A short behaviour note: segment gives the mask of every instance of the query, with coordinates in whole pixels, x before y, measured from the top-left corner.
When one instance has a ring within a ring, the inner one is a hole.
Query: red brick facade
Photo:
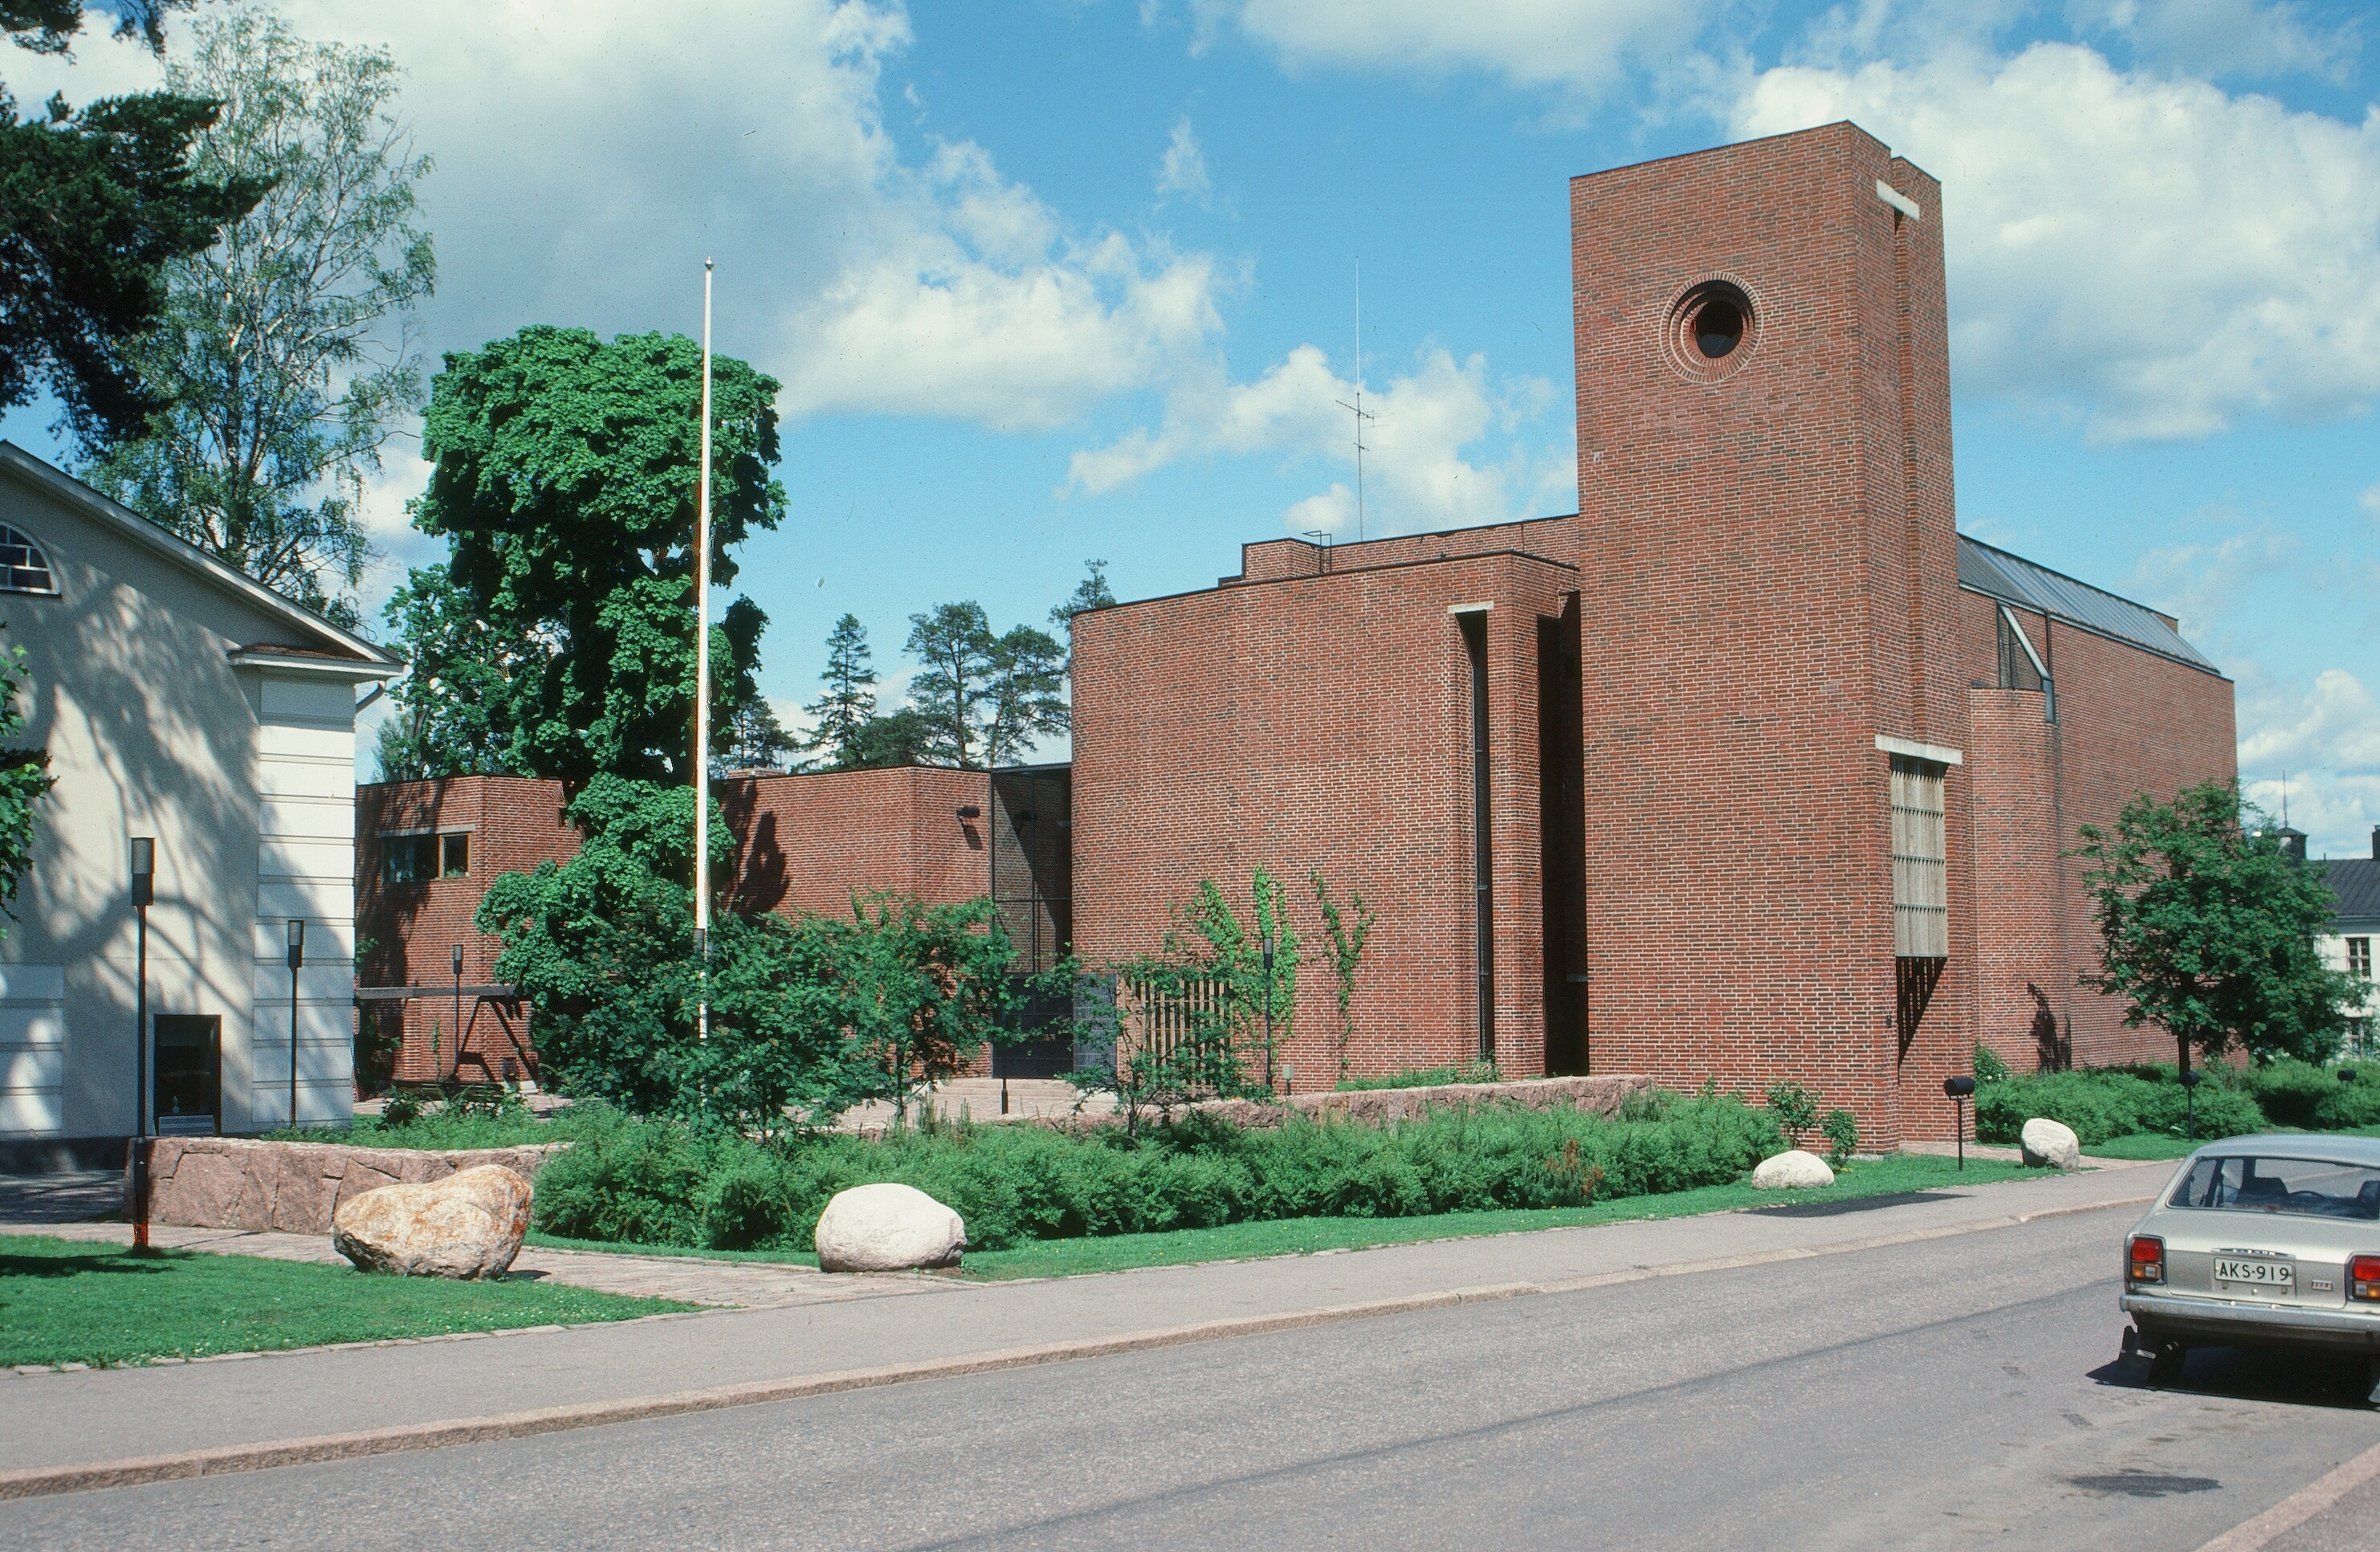
[[[1319,942],[1305,872],[1362,891],[1382,913],[1358,989],[1359,1072],[1469,1060],[1488,1041],[1508,1073],[1592,1069],[1752,1088],[1791,1078],[1853,1109],[1875,1143],[1949,1133],[1940,1085],[1980,1037],[2029,1068],[2044,1001],[2082,1062],[2155,1053],[2106,1000],[2075,988],[2093,928],[2070,860],[2077,823],[2109,819],[2131,794],[2233,773],[2231,685],[2205,668],[2035,612],[2032,637],[2052,660],[2059,720],[2040,689],[1999,688],[1997,602],[1962,588],[1954,518],[1940,191],[1932,178],[1848,123],[1575,179],[1572,196],[1580,505],[1578,515],[1324,549],[1288,540],[1245,545],[1241,573],[1209,591],[1101,610],[1075,623],[1077,945],[1091,962],[1152,948],[1171,906],[1209,877],[1243,894],[1257,866],[1292,881],[1300,933]],[[1943,774],[1948,955],[1897,956],[1888,746]],[[1469,657],[1452,606],[1486,603],[1491,955],[1478,955]],[[1309,954],[1290,1055],[1305,1084],[1336,1077],[1328,973]],[[1738,345],[1715,356],[1696,346],[1682,309],[1713,292],[1748,302]],[[1477,1012],[1480,970],[1492,976],[1492,1012]]]
[[[580,835],[562,816],[568,796],[561,782],[498,777],[468,777],[358,787],[357,833],[359,1019],[381,1020],[392,1043],[403,1028],[392,1076],[402,1084],[449,1077],[485,1083],[535,1073],[535,1051],[525,1010],[502,995],[464,994],[457,1015],[451,952],[464,946],[466,988],[493,986],[499,940],[475,931],[473,916],[489,884],[500,875],[576,856]],[[992,828],[985,772],[913,767],[892,770],[722,779],[713,788],[738,853],[727,896],[739,910],[848,912],[854,892],[894,889],[935,904],[978,898],[989,892]],[[460,875],[399,882],[389,875],[392,845],[421,834],[468,836],[468,867]],[[372,988],[423,988],[429,994],[399,1002],[371,998]]]
[[[2096,945],[2071,848],[2080,824],[2110,822],[2130,795],[2234,774],[2233,688],[2158,615],[1956,535],[1939,186],[1853,126],[1844,124],[1578,178],[1572,184],[1579,481],[1576,515],[1325,548],[1283,539],[1245,545],[1241,571],[1209,589],[1100,609],[1075,619],[1072,774],[908,770],[726,782],[744,908],[843,910],[853,889],[901,888],[933,902],[994,894],[1038,959],[1067,939],[1091,966],[1150,951],[1203,879],[1221,884],[1244,914],[1257,867],[1281,881],[1306,952],[1283,1060],[1304,1091],[1339,1077],[1336,1003],[1309,874],[1378,908],[1344,1060],[1358,1073],[1464,1062],[1491,1052],[1507,1074],[1632,1072],[1676,1087],[1808,1083],[1878,1146],[1950,1134],[1941,1083],[1984,1041],[2022,1069],[2047,1056],[2087,1064],[2165,1055],[2159,1037],[2120,1028],[2118,1005],[2076,985]],[[509,804],[520,816],[475,852],[522,866],[576,844],[554,822],[560,794],[538,783],[455,782],[360,792],[358,931],[396,952],[366,983],[437,977],[480,886],[444,880],[374,893],[375,831]],[[1939,781],[1938,853],[1896,842],[1895,761],[1905,782]],[[1941,907],[1912,893],[1917,877],[1940,879]]]

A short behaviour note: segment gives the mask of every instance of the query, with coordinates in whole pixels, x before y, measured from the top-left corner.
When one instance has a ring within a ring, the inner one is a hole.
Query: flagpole
[[[695,936],[698,964],[698,1039],[708,1041],[708,942],[710,928],[710,869],[708,855],[708,775],[710,686],[709,643],[710,559],[711,373],[711,259],[706,258],[704,268],[702,372],[696,538],[696,696],[693,764],[696,796],[695,827]]]

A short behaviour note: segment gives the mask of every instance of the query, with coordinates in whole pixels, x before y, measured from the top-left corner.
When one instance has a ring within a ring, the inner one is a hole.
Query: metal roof
[[[2339,923],[2380,919],[2380,859],[2347,859],[2324,862],[2325,879],[2339,901],[2336,918]]]
[[[2150,609],[1960,534],[1958,567],[1961,587],[2059,619],[2218,675],[2216,665],[2187,642],[2171,624]]]

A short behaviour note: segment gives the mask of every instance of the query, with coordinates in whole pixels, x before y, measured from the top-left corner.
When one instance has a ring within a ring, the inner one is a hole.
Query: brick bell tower
[[[1957,585],[1942,230],[1937,182],[1849,122],[1579,177],[1572,183],[1578,437],[1587,1025],[1592,1066],[1690,1087],[1715,1073],[1730,1088],[1798,1080],[1856,1113],[1865,1141],[1949,1134],[1940,1081],[1967,1050],[1972,882],[1963,851],[1965,698],[1953,641]]]

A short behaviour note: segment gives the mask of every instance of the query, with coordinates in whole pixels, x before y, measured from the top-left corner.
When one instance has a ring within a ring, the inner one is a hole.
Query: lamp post
[[[2203,1079],[2201,1073],[2193,1069],[2186,1069],[2181,1073],[2180,1080],[2185,1089],[2186,1117],[2186,1141],[2194,1143],[2194,1090]]]
[[[286,923],[287,940],[287,964],[291,976],[290,1012],[290,1029],[289,1124],[293,1130],[298,1125],[298,1093],[299,973],[303,965],[305,925],[303,918],[289,918]]]
[[[1273,1033],[1273,976],[1276,944],[1275,933],[1269,929],[1261,934],[1261,955],[1265,979],[1264,1000],[1266,1033],[1265,1056],[1265,1073],[1269,1094],[1272,1090]]]
[[[1960,1074],[1946,1078],[1943,1086],[1946,1097],[1952,1098],[1957,1114],[1957,1129],[1958,1170],[1963,1171],[1964,1103],[1973,1094],[1976,1085],[1973,1076]]]
[[[451,948],[450,962],[455,987],[454,999],[454,1017],[456,1026],[456,1045],[458,1073],[460,1054],[463,1048],[462,1004],[462,984],[465,956],[465,951],[459,942]],[[436,1074],[443,1081],[443,1073]]]
[[[149,1073],[146,998],[146,911],[153,902],[154,839],[140,836],[130,841],[131,900],[137,917],[135,1128],[129,1146],[128,1163],[131,1181],[134,1249],[149,1249],[149,1198],[147,1130]]]

